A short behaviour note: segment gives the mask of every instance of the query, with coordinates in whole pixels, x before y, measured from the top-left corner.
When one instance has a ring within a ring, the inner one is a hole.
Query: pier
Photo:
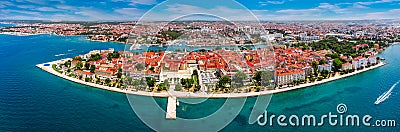
[[[176,110],[177,102],[177,98],[172,96],[170,96],[168,97],[167,106],[166,119],[169,120],[175,120],[176,118]]]

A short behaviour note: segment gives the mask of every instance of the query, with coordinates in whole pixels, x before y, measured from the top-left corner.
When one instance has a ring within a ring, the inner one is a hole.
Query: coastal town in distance
[[[259,94],[239,94],[243,93],[259,93],[270,94],[314,85],[338,79],[366,71],[384,65],[384,59],[376,56],[388,46],[399,41],[400,25],[390,24],[377,24],[373,21],[364,21],[356,23],[349,21],[293,22],[263,22],[259,23],[239,22],[235,25],[216,21],[193,22],[189,21],[176,22],[153,22],[145,23],[140,26],[135,26],[136,22],[91,23],[71,22],[38,22],[20,23],[15,26],[2,28],[0,33],[18,35],[50,34],[61,35],[87,35],[87,40],[117,42],[127,45],[125,51],[117,51],[111,48],[107,50],[93,50],[88,53],[77,56],[39,65],[37,66],[56,75],[72,81],[92,86],[119,92],[149,95],[149,91],[153,96],[168,97],[167,91],[174,92],[180,97],[207,97],[207,93],[213,93],[215,97],[231,97],[233,93],[239,93],[232,96],[254,96]],[[189,95],[185,93],[195,93]],[[262,26],[254,26],[258,24]]]

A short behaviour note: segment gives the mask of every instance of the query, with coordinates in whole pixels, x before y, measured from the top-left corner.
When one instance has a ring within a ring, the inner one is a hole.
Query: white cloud
[[[73,6],[65,5],[56,5],[56,8],[66,10],[77,10],[78,8]]]
[[[0,1],[0,8],[4,8],[8,6],[13,6],[14,4],[8,1]]]
[[[14,15],[10,16],[6,16],[2,17],[3,19],[14,20],[45,20],[45,19],[40,17],[34,16],[36,17],[32,16],[18,15]]]
[[[336,13],[344,13],[350,9],[348,8],[342,8],[335,4],[335,5],[327,3],[320,3],[320,5],[316,8],[323,9],[324,9],[332,11]]]
[[[45,5],[49,4],[49,2],[64,3],[66,2],[63,0],[15,0],[16,2],[23,3],[31,3],[41,5]]]
[[[352,3],[354,8],[368,8],[369,5],[377,4],[390,3],[395,2],[399,2],[400,0],[379,0],[375,1],[371,1],[357,2]]]
[[[367,5],[377,4],[384,3],[389,3],[394,2],[399,0],[377,0],[379,1],[374,1],[360,2],[356,2],[353,4]]]
[[[34,15],[40,15],[40,13],[39,12],[27,11],[19,10],[5,9],[6,10],[1,10],[1,12],[6,13],[17,13],[21,14]]]
[[[322,12],[322,10],[317,8],[312,8],[308,9],[288,9],[275,11],[278,13],[282,13],[293,14],[311,14],[318,13]]]
[[[106,12],[102,10],[91,8],[80,8],[80,10],[76,12],[75,13],[75,14],[83,16],[85,19],[86,20],[97,20],[114,21],[131,20],[131,16],[123,16],[116,14],[113,12]]]
[[[113,11],[122,15],[117,15],[123,19],[128,20],[136,20],[142,16],[143,15],[145,11],[135,8],[119,8],[121,9],[116,9]]]
[[[31,9],[36,7],[33,5],[19,5],[16,7],[24,9]]]
[[[265,13],[269,11],[267,10],[249,10],[255,14],[261,13]]]
[[[283,4],[286,2],[284,0],[280,1],[276,0],[269,0],[265,1],[259,1],[258,3],[262,6],[264,6],[269,4],[278,5]]]
[[[76,12],[75,13],[75,14],[85,16],[89,18],[94,18],[103,19],[105,18],[109,20],[109,19],[106,15],[108,14],[106,13],[105,13],[100,10],[91,9],[87,8],[89,9],[81,9],[80,11]]]
[[[328,3],[320,3],[319,7],[318,5],[319,8],[328,9],[335,9],[339,8],[339,6],[330,4]]]
[[[198,11],[203,10],[199,7],[191,5],[179,4],[174,4],[172,5],[167,5],[168,8],[165,10],[167,11],[179,13],[191,13],[200,12]]]
[[[191,5],[181,4],[172,4],[170,5],[166,5],[167,8],[166,8],[164,12],[157,12],[158,16],[162,16],[163,13],[168,13],[170,14],[165,14],[170,18],[177,18],[181,16],[192,14],[207,14],[209,15],[204,15],[203,19],[221,19],[216,17],[220,17],[224,19],[236,21],[234,20],[247,20],[254,21],[258,19],[255,16],[250,13],[253,13],[249,10],[245,8],[230,8],[223,6],[218,6],[209,8],[205,8]],[[266,12],[268,10],[255,10],[253,11],[258,13],[262,12]],[[167,20],[169,19],[164,17],[166,16],[160,18]]]
[[[274,4],[284,4],[286,2],[284,1],[266,1],[267,3]]]
[[[388,11],[384,12],[378,12],[366,13],[366,14],[364,18],[365,19],[400,19],[399,15],[397,14],[400,14],[400,8],[398,9],[392,9]]]
[[[139,5],[152,5],[157,3],[157,1],[155,0],[111,0],[114,2],[127,2],[131,4],[128,4],[134,6]]]
[[[35,10],[41,11],[48,12],[62,11],[61,10],[50,7],[40,7]]]
[[[343,4],[350,5],[352,4],[350,3],[343,3],[335,4],[325,3],[321,3],[316,7],[305,9],[288,9],[275,11],[278,13],[293,14],[307,14],[322,13],[326,13],[333,12],[337,14],[349,14],[353,13],[358,9],[363,8],[367,8],[369,7],[361,6],[355,6],[341,7],[338,5],[345,5]]]
[[[56,21],[64,21],[79,20],[87,20],[85,21],[89,20],[85,17],[79,17],[75,15],[65,14],[54,14],[56,15],[49,16],[48,20],[49,19]]]
[[[106,9],[94,6],[86,7],[71,5],[67,5],[64,0],[9,0],[11,1],[0,0],[0,17],[4,18],[25,19],[29,18],[33,19],[72,20],[113,20],[117,21],[126,20],[137,20],[147,11],[141,8],[135,6],[140,5],[150,5],[157,4],[157,0],[110,0],[114,2],[123,2],[127,5],[123,7],[111,7]],[[321,3],[311,8],[299,9],[267,10],[249,10],[261,20],[316,20],[339,19],[378,19],[383,18],[388,19],[395,18],[399,19],[400,9],[389,9],[397,6],[399,0],[382,0],[370,1],[366,0],[363,2],[325,3]],[[192,5],[192,2],[182,2],[166,5],[163,6],[166,8],[157,8],[159,10],[148,16],[153,18],[152,20],[168,20],[190,14],[211,14],[217,16],[223,17],[229,20],[256,20],[246,8],[231,6],[229,4],[209,6],[200,6]],[[392,7],[384,8],[388,11],[372,12],[377,10],[372,9],[364,10],[373,4],[381,4],[379,3],[393,4],[397,4]],[[257,3],[262,6],[276,4],[283,4],[292,0],[263,0]],[[98,3],[97,1],[97,6],[103,6]],[[151,20],[148,17],[144,19]],[[18,3],[12,3],[12,1],[16,2]],[[108,6],[112,4],[105,4]]]
[[[134,8],[121,8],[119,9],[115,9],[114,11],[121,14],[126,15],[137,15],[142,12],[140,9]]]
[[[369,8],[369,7],[362,5],[358,4],[354,4],[353,7],[355,8],[362,9]]]

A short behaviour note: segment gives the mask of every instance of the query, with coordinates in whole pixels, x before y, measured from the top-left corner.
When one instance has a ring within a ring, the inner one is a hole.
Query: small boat
[[[179,106],[179,101],[177,99],[176,105]]]
[[[377,105],[384,101],[391,95],[391,91],[388,91],[378,97],[376,101],[375,100],[374,104]]]
[[[385,92],[377,98],[377,100],[373,103],[376,105],[377,105],[384,101],[388,98],[389,98],[390,94],[391,96],[392,91],[400,81],[399,81],[395,83],[389,90]]]

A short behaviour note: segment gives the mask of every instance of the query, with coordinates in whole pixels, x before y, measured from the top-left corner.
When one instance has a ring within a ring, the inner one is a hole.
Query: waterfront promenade
[[[279,89],[270,90],[258,92],[240,93],[208,93],[200,92],[202,93],[182,92],[177,91],[161,92],[151,92],[139,91],[123,90],[115,87],[111,87],[84,81],[79,79],[67,76],[56,71],[50,66],[53,64],[57,64],[58,61],[54,61],[36,65],[39,68],[54,75],[73,82],[83,84],[89,86],[98,88],[111,91],[142,96],[165,97],[170,97],[172,96],[180,98],[236,98],[256,96],[272,94],[289,91],[304,88],[321,84],[344,78],[358,74],[383,66],[388,63],[381,62],[378,64],[361,70],[357,70],[351,73],[346,74],[328,78],[323,80],[310,83],[302,84],[296,86]]]

